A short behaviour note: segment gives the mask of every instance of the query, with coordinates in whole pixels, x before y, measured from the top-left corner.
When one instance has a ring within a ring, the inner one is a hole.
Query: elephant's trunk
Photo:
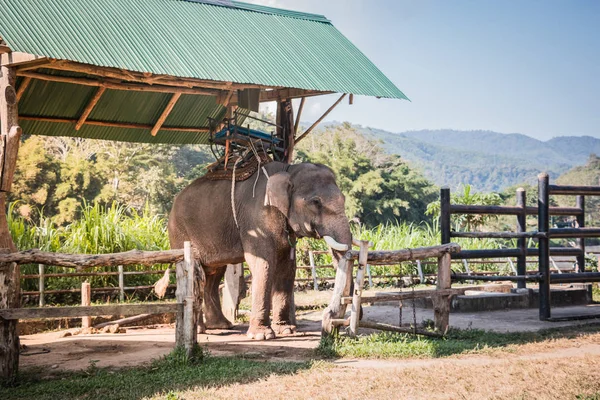
[[[350,249],[352,242],[352,238],[348,222],[345,220],[345,224],[337,225],[342,229],[333,230],[334,235],[324,235],[323,238],[332,249],[333,263],[336,268],[336,275],[333,295],[330,304],[325,310],[323,316],[323,323],[322,327],[323,333],[329,333],[334,329],[331,320],[337,318],[342,318],[345,313],[346,307],[341,301],[343,296],[349,296],[352,278],[352,267],[353,263],[346,258],[346,252]]]

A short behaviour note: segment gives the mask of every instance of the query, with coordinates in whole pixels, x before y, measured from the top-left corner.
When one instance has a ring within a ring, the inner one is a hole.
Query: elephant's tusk
[[[323,236],[323,238],[327,244],[328,246],[337,251],[348,251],[349,247],[348,245],[342,244],[338,242],[330,236]]]

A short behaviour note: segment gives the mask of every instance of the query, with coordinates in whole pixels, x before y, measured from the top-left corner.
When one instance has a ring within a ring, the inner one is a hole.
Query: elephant
[[[261,167],[248,179],[236,183],[232,189],[232,180],[212,180],[202,177],[194,181],[175,197],[168,223],[169,240],[172,249],[181,249],[185,241],[190,241],[194,251],[194,257],[205,271],[204,309],[205,329],[225,329],[233,327],[220,310],[219,286],[227,265],[246,261],[252,274],[252,308],[247,336],[259,340],[273,339],[278,335],[294,334],[296,327],[290,320],[295,274],[295,240],[302,237],[323,238],[333,248],[334,264],[343,259],[346,250],[353,244],[348,218],[345,214],[345,198],[338,186],[333,171],[325,165],[309,163],[289,164],[273,161]]]

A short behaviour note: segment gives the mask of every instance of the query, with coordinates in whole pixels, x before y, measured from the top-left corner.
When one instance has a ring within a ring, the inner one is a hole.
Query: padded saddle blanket
[[[211,180],[227,180],[231,181],[233,177],[233,167],[240,157],[235,156],[229,158],[226,170],[224,167],[224,157],[218,160],[208,167],[208,171],[204,177],[205,178]],[[239,161],[235,169],[235,181],[243,181],[251,177],[258,169],[259,163],[256,157],[253,153],[250,153],[246,160]],[[262,166],[273,161],[268,155],[262,152],[259,152],[260,164]]]

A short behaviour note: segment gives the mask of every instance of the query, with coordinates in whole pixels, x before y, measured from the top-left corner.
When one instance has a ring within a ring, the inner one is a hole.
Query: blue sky
[[[356,45],[410,98],[413,102],[357,97],[352,107],[345,103],[329,115],[328,120],[345,121],[395,132],[424,129],[490,130],[507,133],[521,133],[543,140],[556,136],[587,135],[600,138],[600,1],[592,0],[476,0],[414,0],[249,0],[257,3],[325,15]],[[308,102],[304,121],[314,121],[336,98],[322,97]]]

